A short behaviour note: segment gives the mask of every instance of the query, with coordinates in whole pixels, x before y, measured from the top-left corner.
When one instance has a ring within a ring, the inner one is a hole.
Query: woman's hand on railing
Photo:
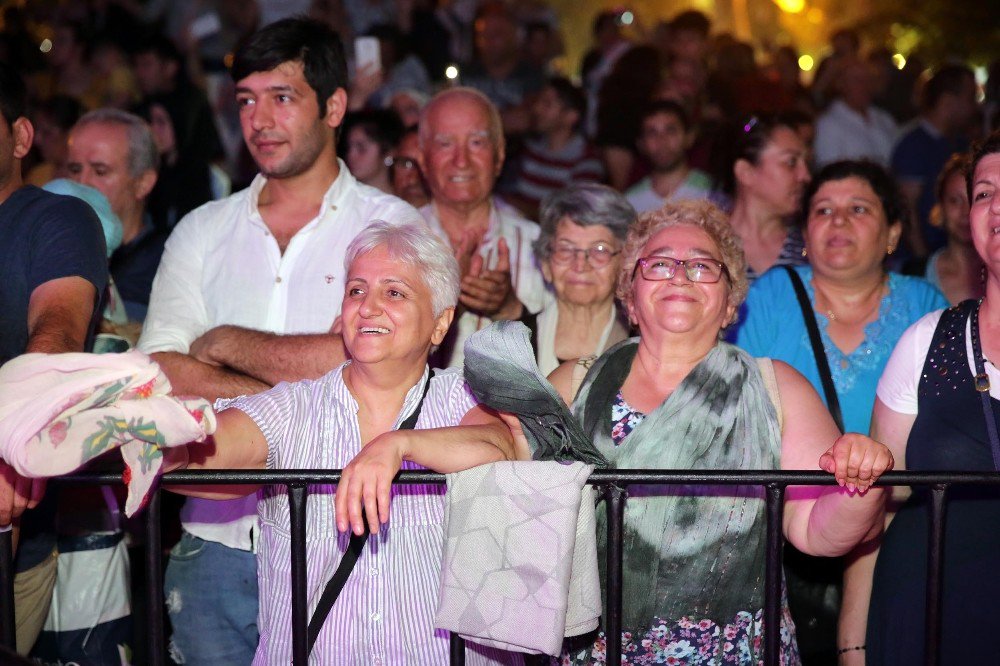
[[[335,497],[335,513],[337,529],[342,532],[349,530],[360,536],[366,530],[365,517],[367,517],[368,527],[372,533],[378,533],[382,524],[388,522],[392,481],[402,465],[403,451],[402,439],[406,431],[391,431],[378,436],[362,447],[358,454],[344,467]]]
[[[866,436],[856,433],[848,433],[839,437],[831,448],[821,455],[819,462],[820,467],[835,476],[839,485],[852,492],[865,493],[883,473],[891,470],[895,462],[891,450],[886,446]]]

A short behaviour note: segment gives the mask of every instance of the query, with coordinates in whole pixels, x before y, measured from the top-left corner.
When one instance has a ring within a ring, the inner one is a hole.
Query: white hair
[[[430,292],[434,315],[438,316],[447,308],[456,306],[460,291],[460,277],[458,263],[451,249],[425,225],[414,223],[395,224],[379,220],[375,220],[355,237],[347,249],[344,262],[345,273],[357,258],[384,245],[392,258],[418,268]]]

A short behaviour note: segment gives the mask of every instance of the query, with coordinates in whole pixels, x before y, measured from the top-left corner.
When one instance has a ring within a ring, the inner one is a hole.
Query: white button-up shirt
[[[417,211],[401,200],[358,182],[341,160],[339,174],[322,199],[319,214],[293,236],[283,254],[258,210],[258,199],[267,179],[259,174],[248,188],[220,201],[207,203],[185,216],[170,234],[153,285],[149,309],[138,348],[147,353],[170,351],[188,353],[191,343],[211,328],[227,324],[282,334],[326,333],[340,313],[345,284],[344,256],[348,245],[372,220],[424,223]],[[250,551],[256,522],[256,496],[226,501],[188,499],[182,512],[182,524],[188,532],[203,539]]]
[[[885,167],[889,166],[893,147],[898,131],[896,123],[888,113],[874,106],[869,106],[866,111],[867,117],[850,108],[843,101],[838,99],[817,119],[814,152],[816,166],[820,167],[832,162],[848,159],[857,160],[871,160]]]

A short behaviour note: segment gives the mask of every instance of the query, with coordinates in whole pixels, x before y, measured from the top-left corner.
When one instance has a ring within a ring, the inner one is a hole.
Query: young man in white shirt
[[[419,215],[408,203],[357,182],[336,154],[335,134],[347,107],[347,72],[342,45],[336,33],[322,23],[298,18],[275,22],[258,31],[236,55],[232,69],[244,140],[260,171],[250,187],[223,200],[202,205],[180,221],[168,241],[154,284],[140,347],[162,366],[177,394],[199,395],[212,399],[259,392],[281,381],[320,377],[345,359],[340,336],[332,333],[344,291],[343,256],[350,241],[374,219],[396,222],[420,221]],[[256,497],[227,501],[189,499],[181,514],[184,535],[171,554],[165,587],[174,632],[171,648],[176,660],[191,663],[251,663],[257,644]]]

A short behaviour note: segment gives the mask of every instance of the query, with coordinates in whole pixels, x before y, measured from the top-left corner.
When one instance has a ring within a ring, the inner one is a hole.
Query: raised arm
[[[853,433],[841,436],[815,390],[803,376],[786,364],[775,361],[774,366],[781,399],[784,423],[781,447],[781,468],[788,470],[813,470],[824,469],[837,477],[839,486],[793,486],[788,488],[785,501],[784,528],[786,537],[803,553],[820,556],[838,556],[847,553],[866,537],[880,530],[886,496],[885,488],[869,488],[882,472],[892,468],[893,459],[887,448],[865,436]]]
[[[336,495],[336,518],[338,530],[345,531],[350,528],[355,534],[362,534],[365,529],[362,507],[366,513],[371,531],[377,531],[380,523],[386,523],[389,518],[390,494],[392,480],[406,459],[437,472],[448,473],[464,470],[480,465],[504,460],[527,459],[522,451],[520,455],[511,431],[497,416],[481,406],[475,406],[465,415],[458,426],[416,430],[398,430],[385,433],[370,441],[344,469]]]
[[[345,361],[346,357],[341,336],[334,333],[299,335],[281,335],[229,325],[212,328],[192,343],[190,351],[191,357],[205,364],[224,367],[269,386],[285,381],[319,378]]]

